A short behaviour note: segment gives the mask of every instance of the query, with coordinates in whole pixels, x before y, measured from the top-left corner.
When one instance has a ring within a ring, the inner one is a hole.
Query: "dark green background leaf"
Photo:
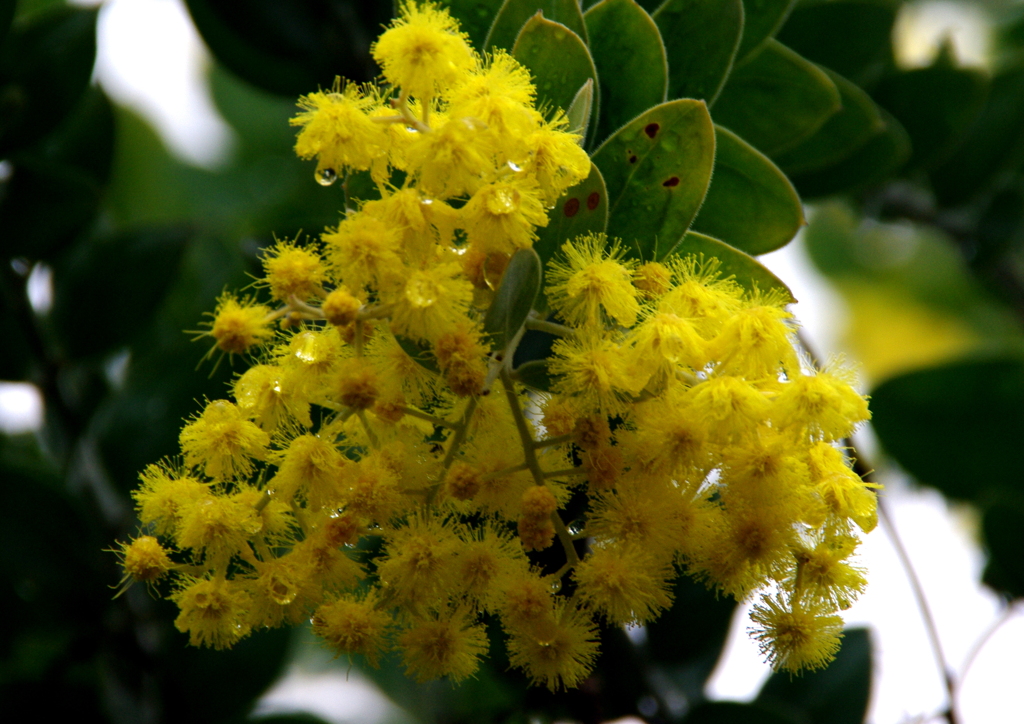
[[[870,697],[873,661],[871,640],[867,628],[845,629],[841,647],[835,660],[823,669],[803,673],[795,677],[788,673],[774,672],[762,688],[755,703],[808,724],[861,724],[865,721]]]
[[[1024,477],[1020,473],[1019,441],[1024,438],[1024,361],[1015,358],[961,361],[909,373],[887,380],[871,393],[872,421],[883,447],[909,472],[923,483],[937,487],[946,495],[957,499],[982,500],[989,489],[1005,486],[1020,490]]]
[[[95,30],[98,8],[59,7],[30,17],[26,23],[16,23],[0,51],[0,159],[36,141],[58,125],[76,104],[88,85],[96,52]]]
[[[761,47],[766,40],[772,37],[785,21],[796,0],[743,0],[744,10],[744,33],[740,47],[737,54],[737,60],[743,61]]]

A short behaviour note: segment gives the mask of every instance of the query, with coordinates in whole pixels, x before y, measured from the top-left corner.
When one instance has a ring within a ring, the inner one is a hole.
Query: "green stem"
[[[445,427],[453,430],[458,429],[458,425],[441,418],[429,414],[408,406],[400,406],[399,408],[404,414],[433,423],[438,426]]]
[[[557,323],[539,319],[527,318],[524,325],[526,329],[545,332],[561,337],[571,337],[575,336],[575,331],[564,325]]]

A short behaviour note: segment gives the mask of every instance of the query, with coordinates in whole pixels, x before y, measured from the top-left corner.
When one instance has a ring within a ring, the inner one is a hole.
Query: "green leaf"
[[[732,599],[719,596],[688,576],[680,575],[673,585],[673,605],[657,619],[647,624],[647,646],[650,659],[692,703],[703,699],[704,685],[717,663],[726,640],[737,603]]]
[[[564,242],[589,233],[604,233],[608,223],[608,192],[601,172],[596,163],[592,163],[590,171],[587,178],[564,192],[555,205],[550,215],[548,226],[536,228],[538,238],[533,247],[544,265],[559,250]]]
[[[500,8],[499,3],[489,0],[441,0],[438,4],[447,7],[451,15],[459,20],[461,29],[469,35],[473,47],[479,50],[483,48],[488,33]]]
[[[832,69],[860,85],[877,79],[892,62],[892,30],[900,3],[892,0],[809,0],[796,5],[778,34],[777,39],[812,61]]]
[[[713,177],[704,202],[693,224],[694,230],[716,237],[749,254],[760,254],[779,248],[789,242],[805,222],[800,198],[787,177],[765,156],[729,130],[716,125],[716,157]]]
[[[993,77],[985,106],[969,128],[962,142],[949,159],[929,173],[933,188],[941,204],[953,205],[965,202],[977,195],[988,191],[992,183],[1001,173],[1019,165],[1024,155],[1024,60],[1002,70]]]
[[[1018,446],[1024,435],[1024,362],[1016,357],[983,360],[966,360],[912,372],[887,380],[871,393],[873,426],[885,450],[921,482],[936,487],[949,497],[979,501],[993,488],[1004,487],[1023,489]]]
[[[592,80],[588,80],[577,92],[566,111],[569,132],[578,134],[585,139],[589,130],[591,117],[595,102],[595,91],[596,85]]]
[[[669,73],[667,98],[691,98],[702,99],[712,104],[723,86],[732,67],[743,33],[743,0],[667,0],[652,15],[664,40]]]
[[[980,113],[988,91],[988,78],[983,71],[955,66],[950,47],[944,46],[930,67],[895,72],[882,79],[873,93],[876,100],[896,117],[909,133],[912,145],[912,153],[907,165],[911,168],[932,168],[947,159]]]
[[[723,277],[733,276],[740,285],[748,289],[756,288],[764,291],[777,290],[789,304],[797,301],[784,283],[762,264],[747,254],[715,238],[689,230],[674,252],[675,256],[683,257],[691,255],[718,259]]]
[[[762,687],[755,703],[777,712],[789,715],[799,721],[817,724],[861,724],[865,719],[871,691],[872,669],[872,646],[867,628],[855,628],[844,631],[842,645],[835,660],[822,670],[804,672],[796,678],[787,673],[774,672]]]
[[[789,174],[813,171],[828,167],[847,157],[871,138],[885,129],[885,122],[878,107],[867,93],[853,83],[832,71],[823,68],[836,85],[842,99],[842,108],[828,119],[816,132],[797,146],[775,156],[776,163]]]
[[[399,335],[396,335],[396,339],[399,345],[407,355],[423,368],[431,372],[439,374],[440,370],[437,361],[432,352],[430,347],[410,338]]]
[[[701,101],[684,99],[672,101],[650,109],[619,130],[595,151],[592,159],[599,167],[607,185],[609,205],[608,236],[622,238],[635,257],[645,260],[659,260],[670,254],[682,238],[701,205],[710,182],[715,152],[715,132],[706,105]]]
[[[58,126],[75,105],[88,86],[95,57],[96,46],[95,31],[98,8],[61,7],[34,16],[13,27],[0,53],[0,158],[37,141]]]
[[[656,25],[647,12],[633,0],[603,0],[585,13],[591,51],[598,72],[600,108],[596,137],[600,142],[623,125],[649,108],[666,100],[668,69],[663,41]]]
[[[214,56],[239,77],[260,88],[292,98],[322,88],[329,88],[337,76],[359,81],[369,81],[378,74],[369,54],[371,41],[378,35],[380,27],[390,19],[392,8],[390,0],[282,3],[277,0],[248,0],[242,13],[234,5],[217,0],[186,0],[186,5],[196,27]]]
[[[792,8],[796,4],[796,0],[743,0],[744,10],[744,25],[742,42],[737,54],[737,61],[742,62],[762,47],[763,43],[773,36],[783,24]]]
[[[900,123],[884,109],[880,109],[885,126],[883,131],[873,136],[864,144],[844,159],[826,168],[802,174],[792,174],[792,180],[803,199],[818,198],[840,193],[849,193],[868,187],[885,179],[903,166],[911,152],[910,138]]]
[[[550,375],[547,365],[547,359],[529,361],[519,366],[513,371],[512,375],[514,379],[536,391],[543,392],[551,392],[555,379]]]
[[[31,259],[48,258],[68,245],[90,224],[99,206],[100,188],[88,175],[73,167],[25,158],[17,165],[0,202],[0,223],[4,236],[4,254],[25,256]]]
[[[801,720],[774,712],[756,704],[748,704],[733,702],[715,701],[717,702],[705,702],[692,709],[683,720],[683,724],[805,724]]]
[[[985,584],[1014,598],[1024,598],[1024,556],[1020,555],[1024,547],[1024,498],[1019,491],[1002,491],[987,503],[983,511],[981,526],[988,555],[988,559],[982,579]]]
[[[188,227],[165,227],[127,232],[105,238],[85,239],[55,266],[53,320],[66,355],[74,359],[108,352],[128,343],[145,329],[146,323],[169,289],[184,248],[192,233]]]
[[[489,51],[496,48],[512,49],[521,30],[539,11],[545,19],[564,25],[586,42],[588,36],[582,13],[576,0],[504,0],[487,35],[484,45],[484,50]]]
[[[0,0],[0,50],[2,50],[3,45],[14,17],[15,13],[16,0]]]
[[[547,19],[538,11],[522,28],[512,50],[513,56],[531,71],[536,81],[538,106],[548,105],[553,108],[568,109],[584,85],[596,82],[597,73],[592,59],[585,43],[578,35],[563,24]]]
[[[714,121],[734,131],[771,158],[795,146],[818,130],[841,106],[841,98],[838,90],[827,74],[815,65],[776,41],[770,39],[759,52],[742,65],[735,67],[714,106]]]
[[[534,249],[519,249],[511,258],[505,270],[493,300],[484,318],[483,329],[491,338],[492,349],[497,351],[504,350],[517,334],[531,311],[541,287],[542,273],[541,261]]]

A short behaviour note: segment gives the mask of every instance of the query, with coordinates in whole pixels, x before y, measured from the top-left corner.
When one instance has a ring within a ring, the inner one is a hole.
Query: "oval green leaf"
[[[589,82],[593,84],[597,77],[596,69],[585,42],[566,25],[547,19],[539,11],[523,26],[512,50],[513,56],[531,72],[535,78],[538,106],[546,104],[552,108],[569,109],[580,90]]]
[[[780,29],[797,0],[743,0],[744,10],[744,25],[743,38],[737,54],[737,60],[741,62],[752,55],[770,38]]]
[[[505,349],[517,334],[532,309],[541,288],[542,276],[542,266],[541,261],[534,249],[519,249],[511,258],[505,270],[493,300],[485,316],[483,324],[484,332],[490,336],[492,349],[497,351]]]
[[[714,106],[715,121],[735,132],[767,155],[773,157],[795,146],[818,130],[841,106],[841,97],[835,84],[823,70],[776,41],[770,39],[760,51],[741,66],[735,67]]]
[[[716,125],[716,154],[714,174],[704,202],[693,224],[694,230],[716,237],[745,252],[756,255],[777,249],[789,242],[805,222],[802,205],[795,189],[788,179],[772,161],[729,130]]]
[[[842,99],[842,108],[825,122],[814,134],[795,147],[775,157],[777,164],[788,173],[797,173],[817,170],[835,164],[848,156],[874,136],[886,128],[879,108],[865,91],[850,81],[827,69],[823,69],[835,83]]]
[[[671,101],[650,109],[620,129],[594,152],[593,160],[600,168],[608,188],[609,213],[607,234],[623,239],[632,256],[645,260],[659,260],[670,254],[685,234],[705,197],[714,164],[715,148],[714,126],[704,101],[686,99]]]
[[[588,177],[578,184],[566,190],[559,199],[550,213],[548,226],[536,228],[538,237],[533,247],[544,265],[558,251],[564,242],[589,233],[604,233],[607,227],[609,214],[608,192],[601,172],[596,163],[592,163]]]
[[[980,501],[994,488],[1007,487],[1020,491],[1024,488],[1024,478],[1021,474],[1019,448],[1024,432],[1024,360],[1011,357],[985,360],[966,360],[912,372],[887,380],[871,393],[873,426],[885,450],[921,482],[935,487],[952,498]]]
[[[396,340],[404,352],[415,362],[425,369],[436,374],[440,374],[440,369],[436,360],[429,346],[407,337],[399,335],[395,335]]]
[[[1018,490],[1014,493],[1008,492],[994,497],[985,508],[982,519],[982,530],[984,537],[984,546],[988,553],[988,559],[982,579],[985,584],[1018,599],[1024,598],[1024,556],[1020,555],[1024,547],[1024,496]]]
[[[740,285],[749,290],[758,289],[762,291],[774,290],[781,294],[788,304],[797,302],[787,285],[753,257],[715,238],[693,231],[688,231],[673,254],[680,257],[702,255],[706,259],[713,258],[718,259],[723,278],[732,276]]]
[[[601,141],[637,115],[665,100],[668,80],[668,69],[663,41],[656,25],[647,12],[633,0],[603,0],[587,11],[584,17],[589,35],[589,43],[598,73],[600,108],[596,138]]]
[[[884,179],[903,166],[911,152],[910,139],[900,123],[884,110],[880,109],[885,126],[882,132],[872,137],[863,145],[841,161],[827,168],[804,174],[793,174],[792,180],[802,197],[806,199],[822,197],[840,193],[848,193],[865,188]]]
[[[588,36],[582,13],[576,0],[504,0],[490,28],[484,43],[484,50],[490,51],[496,48],[512,49],[520,32],[532,17],[541,12],[544,18],[565,25],[586,42]]]
[[[742,0],[668,0],[653,13],[652,17],[659,29],[665,44],[669,75],[667,98],[694,98],[713,103],[728,77],[743,34],[744,13]]]

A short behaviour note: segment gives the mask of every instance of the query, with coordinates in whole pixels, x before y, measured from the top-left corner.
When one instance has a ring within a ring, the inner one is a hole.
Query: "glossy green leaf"
[[[990,489],[1005,486],[1021,491],[1024,479],[1020,472],[1019,444],[1024,435],[1024,360],[1012,358],[961,361],[911,372],[885,381],[871,393],[872,422],[880,441],[887,452],[921,482],[938,488],[946,495],[957,499],[981,500]]]
[[[668,70],[664,45],[657,27],[647,12],[633,0],[603,0],[585,13],[585,19],[589,35],[589,45],[598,72],[600,109],[596,139],[600,142],[626,123],[649,108],[665,101],[668,79]]]
[[[776,36],[778,40],[812,61],[827,67],[860,84],[874,80],[892,63],[892,34],[897,12],[900,6],[899,0],[811,0],[797,4]]]
[[[947,160],[929,173],[933,189],[942,205],[953,205],[965,202],[977,195],[989,191],[992,183],[1001,173],[1019,165],[1024,155],[1024,60],[1004,69],[994,76],[984,107],[968,130],[962,142]]]
[[[538,106],[546,105],[552,108],[568,109],[584,85],[596,82],[597,73],[592,59],[585,43],[578,35],[563,24],[550,20],[537,12],[522,28],[512,50],[513,56],[530,70],[535,79]]]
[[[479,50],[483,48],[488,33],[500,8],[501,4],[492,0],[441,0],[438,4],[447,7],[451,15],[459,21],[461,29],[468,35],[474,48]]]
[[[588,177],[578,184],[566,190],[558,200],[550,213],[548,226],[536,228],[538,237],[533,247],[544,264],[558,251],[564,242],[589,233],[602,233],[607,229],[609,214],[608,192],[601,172],[596,163],[592,163]]]
[[[755,703],[778,712],[790,715],[796,720],[813,724],[862,724],[865,720],[871,691],[872,673],[872,645],[868,630],[863,628],[844,630],[841,647],[835,659],[823,669],[804,672],[797,677],[781,672],[773,673],[761,689]]]
[[[762,47],[763,43],[773,36],[783,24],[792,8],[796,4],[796,0],[743,0],[744,10],[744,26],[743,37],[737,55],[737,61],[742,62]]]
[[[192,231],[184,227],[168,227],[122,233],[111,237],[84,240],[55,266],[53,322],[64,346],[63,353],[72,358],[82,358],[111,351],[130,342],[144,330],[146,322],[161,302],[175,277],[174,273]]]
[[[805,724],[802,720],[769,710],[757,704],[749,704],[734,702],[717,701],[701,703],[690,711],[682,720],[683,724]]]
[[[527,23],[540,11],[547,20],[563,24],[586,42],[588,36],[582,13],[576,0],[504,0],[490,29],[484,44],[485,51],[500,48],[511,50],[515,44],[518,36]]]
[[[885,129],[871,138],[847,157],[827,168],[804,174],[792,174],[792,181],[804,199],[823,197],[840,193],[847,193],[866,188],[881,181],[903,166],[911,152],[910,139],[900,123],[884,110],[880,109]]]
[[[577,92],[566,111],[566,115],[568,123],[568,130],[579,135],[585,139],[589,131],[591,118],[595,103],[596,84],[589,79]]]
[[[186,5],[196,27],[214,56],[236,75],[259,88],[291,98],[331,86],[336,76],[358,81],[370,81],[379,72],[369,55],[370,44],[391,16],[393,2],[386,0],[282,3],[275,0],[248,0],[242,13],[234,5],[218,0],[186,0]]]
[[[609,214],[607,232],[609,236],[621,238],[634,257],[646,260],[660,259],[670,254],[682,238],[703,202],[711,177],[715,153],[714,127],[704,101],[688,100],[671,101],[650,109],[619,130],[595,151],[592,159],[600,168],[608,188]]]
[[[885,122],[878,107],[867,93],[855,84],[832,71],[824,69],[839,90],[842,101],[842,108],[828,119],[816,132],[797,146],[775,156],[776,164],[789,174],[813,171],[828,167],[847,157],[871,138],[885,129]]]
[[[1024,598],[1024,556],[1020,555],[1024,548],[1024,496],[1018,491],[1001,491],[986,502],[982,515],[981,528],[988,557],[982,580],[987,585],[1018,599]]]
[[[731,276],[745,289],[775,290],[789,303],[796,301],[786,284],[753,257],[715,238],[693,231],[688,231],[674,252],[675,256],[684,257],[689,255],[698,256],[703,255],[705,259],[715,258],[719,260],[723,278]]]
[[[703,204],[693,224],[693,230],[716,237],[749,254],[760,254],[779,248],[789,242],[805,222],[800,198],[788,179],[771,160],[729,130],[716,125],[716,157],[713,177]]]
[[[54,129],[75,106],[88,86],[96,51],[95,31],[98,8],[61,7],[32,16],[27,22],[14,25],[0,52],[0,157],[6,157],[16,150],[32,144]]]
[[[983,71],[956,66],[950,46],[944,46],[931,66],[892,73],[881,80],[873,93],[874,98],[897,118],[907,131],[912,142],[912,153],[907,165],[912,168],[932,168],[947,159],[981,112],[988,90],[988,78]]]
[[[492,349],[498,351],[505,349],[519,331],[533,307],[541,288],[542,274],[542,263],[536,252],[532,249],[519,249],[511,258],[505,270],[493,300],[484,318],[483,327],[485,334],[490,336]]]
[[[735,67],[713,108],[715,121],[733,131],[767,155],[773,157],[795,146],[818,130],[841,106],[841,97],[835,84],[823,70],[776,41],[770,39],[759,52],[742,65]]]
[[[723,86],[732,67],[743,33],[743,0],[666,0],[652,15],[664,41],[669,72],[667,98],[691,98],[702,99],[712,104]]]

